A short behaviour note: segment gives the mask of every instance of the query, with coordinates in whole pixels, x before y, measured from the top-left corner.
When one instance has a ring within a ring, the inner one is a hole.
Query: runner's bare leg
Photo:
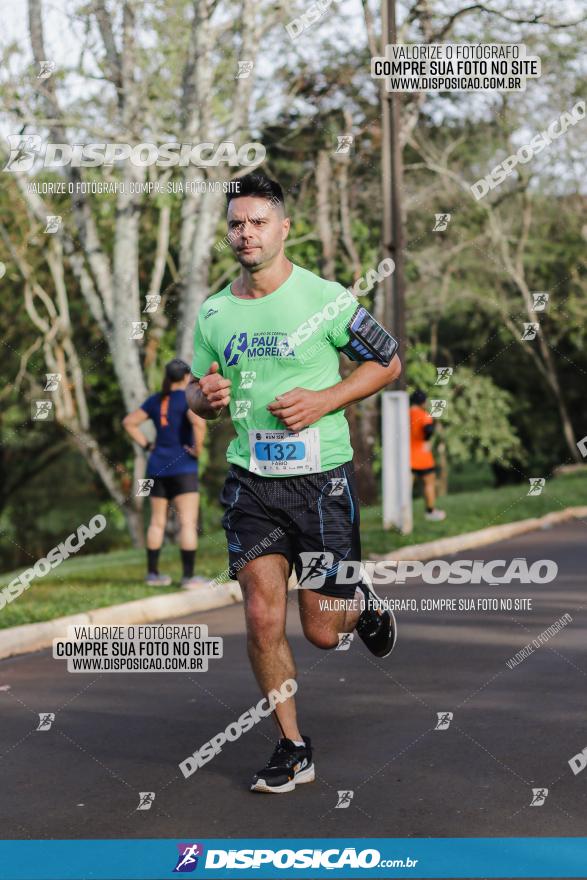
[[[424,496],[427,509],[431,510],[435,510],[436,494],[436,477],[434,472],[423,475]]]
[[[248,655],[255,675],[261,689],[266,696],[271,689],[280,689],[287,679],[296,679],[297,673],[293,656],[286,635],[287,590],[289,563],[282,554],[269,554],[250,561],[237,575],[244,597]],[[302,740],[297,723],[295,700],[291,697],[285,701],[277,704],[273,716],[280,731],[280,735],[296,741]]]
[[[300,618],[306,638],[316,646],[323,649],[331,649],[337,646],[339,642],[339,634],[353,632],[362,610],[359,593],[352,599],[345,600],[345,608],[336,608],[328,609],[328,604],[332,605],[341,601],[329,596],[319,594],[315,591],[307,589],[298,590]]]

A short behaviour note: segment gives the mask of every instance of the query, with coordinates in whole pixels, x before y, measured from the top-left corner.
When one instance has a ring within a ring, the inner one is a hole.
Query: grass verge
[[[167,545],[162,551],[160,570],[174,577],[174,584],[166,588],[153,588],[144,584],[145,554],[142,550],[131,549],[102,554],[88,554],[70,558],[45,577],[31,582],[31,587],[0,611],[0,629],[27,623],[37,622],[155,595],[177,591],[181,574],[178,548]],[[540,496],[527,496],[528,486],[524,484],[453,495],[442,499],[438,505],[447,511],[447,519],[441,523],[430,523],[424,520],[423,502],[419,498],[414,505],[414,531],[409,536],[381,529],[381,507],[364,507],[361,512],[361,529],[364,558],[373,553],[385,553],[397,548],[532,517],[587,503],[587,475],[580,473],[557,477],[548,482]],[[217,516],[211,509],[206,522],[218,521],[201,540],[197,556],[197,573],[213,578],[223,572],[227,565],[225,537]],[[0,588],[10,582],[22,569],[0,576]]]

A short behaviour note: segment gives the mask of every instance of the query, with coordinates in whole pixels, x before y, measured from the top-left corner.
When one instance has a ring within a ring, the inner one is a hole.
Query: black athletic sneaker
[[[251,787],[251,791],[282,793],[294,790],[297,784],[311,782],[315,780],[315,772],[312,760],[312,751],[310,738],[303,736],[305,746],[295,746],[293,742],[286,738],[280,739],[267,765],[255,774]]]
[[[383,602],[375,592],[365,574],[359,586],[365,597],[365,607],[360,616],[356,626],[356,631],[371,653],[380,658],[388,656],[395,646],[397,639],[397,629],[395,617],[392,611],[383,608]]]

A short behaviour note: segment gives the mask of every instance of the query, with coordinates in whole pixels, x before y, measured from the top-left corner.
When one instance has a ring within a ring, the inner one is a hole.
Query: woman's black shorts
[[[172,499],[178,495],[193,492],[199,492],[199,481],[197,472],[191,472],[175,475],[153,477],[154,484],[150,492],[150,497],[159,497]]]

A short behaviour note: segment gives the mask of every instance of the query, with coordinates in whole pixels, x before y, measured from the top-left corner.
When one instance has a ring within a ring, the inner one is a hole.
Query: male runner
[[[186,390],[188,405],[201,417],[214,420],[228,406],[236,435],[226,451],[230,467],[222,495],[231,575],[237,575],[244,596],[248,654],[259,685],[266,695],[297,675],[285,632],[288,580],[294,565],[301,583],[299,609],[304,635],[316,646],[328,650],[337,646],[341,635],[355,630],[376,657],[388,656],[396,641],[395,622],[359,570],[356,583],[336,584],[336,573],[340,560],[360,561],[359,505],[355,489],[349,431],[344,408],[375,393],[399,376],[398,344],[340,284],[322,278],[288,261],[283,249],[290,229],[281,186],[257,171],[240,178],[240,192],[228,194],[228,240],[241,266],[240,277],[204,302],[196,323],[191,383]],[[311,742],[298,728],[294,698],[290,698],[275,708],[274,716],[282,736],[266,767],[255,775],[251,790],[282,793],[314,779]],[[362,363],[342,382],[339,372],[339,351]]]

